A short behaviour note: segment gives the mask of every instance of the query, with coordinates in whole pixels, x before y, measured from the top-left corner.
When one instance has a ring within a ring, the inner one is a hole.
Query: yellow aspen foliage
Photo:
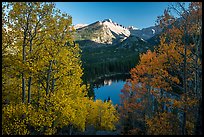
[[[67,126],[71,126],[79,131],[84,131],[88,123],[98,125],[96,126],[108,130],[114,129],[114,125],[118,120],[115,108],[111,103],[103,103],[89,99],[87,96],[87,87],[82,82],[83,71],[80,56],[81,51],[78,44],[75,44],[73,39],[72,32],[70,32],[70,27],[72,23],[72,18],[70,15],[62,13],[56,9],[54,3],[32,2],[13,2],[11,3],[3,3],[3,19],[2,30],[3,44],[2,49],[3,59],[2,74],[3,90],[2,95],[3,99],[2,128],[3,134],[14,135],[23,135],[27,134],[32,135],[49,135],[58,134],[59,130]],[[98,119],[102,119],[100,126],[93,119]],[[89,109],[95,107],[94,111]]]
[[[119,116],[117,112],[111,102],[104,102],[101,100],[96,100],[94,103],[91,99],[88,107],[88,111],[87,124],[89,125],[93,124],[97,129],[104,130],[113,130],[115,129],[115,125],[118,121],[119,120]]]
[[[27,116],[29,113],[27,112],[31,109],[30,107],[32,106],[27,106],[24,104],[21,103],[16,105],[14,104],[10,104],[5,107],[3,107],[2,111],[3,115],[2,120],[2,126],[3,132],[4,134],[13,135],[18,134],[25,135],[29,134],[29,130],[27,129],[27,125],[29,121],[27,117]]]

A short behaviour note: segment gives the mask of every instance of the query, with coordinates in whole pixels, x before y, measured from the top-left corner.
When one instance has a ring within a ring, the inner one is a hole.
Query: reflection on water
[[[101,77],[96,80],[93,82],[94,88],[100,88],[101,86],[110,85],[114,82],[125,81],[126,81],[126,79],[130,78],[130,74],[116,74],[114,75]]]
[[[104,83],[104,85],[109,85],[109,87],[112,83],[112,80],[110,79],[111,80],[106,80],[105,78]]]
[[[119,94],[121,94],[121,90],[123,87],[127,78],[129,78],[129,75],[122,74],[118,75],[107,77],[100,79],[94,83],[94,90],[95,96],[95,100],[98,99],[104,100],[102,101],[108,100],[109,97],[114,105],[116,104],[120,104],[120,98]]]

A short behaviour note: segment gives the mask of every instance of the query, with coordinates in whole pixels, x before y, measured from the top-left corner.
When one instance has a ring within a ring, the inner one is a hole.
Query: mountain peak
[[[130,32],[126,27],[115,22],[110,19],[106,19],[102,21],[102,23],[105,27],[110,28],[108,29],[118,35],[125,35],[123,36],[128,37],[130,34]]]
[[[104,21],[111,22],[112,24],[112,20],[110,19],[105,19],[101,22],[106,22]]]
[[[122,28],[126,29],[128,28],[115,22],[110,19],[105,19],[101,22],[103,23],[107,24],[105,23],[111,23],[116,26],[122,27]]]
[[[77,29],[77,37],[78,39],[87,40],[91,40],[98,43],[109,44],[115,44],[120,42],[124,40],[128,37],[130,36],[130,32],[127,28],[122,25],[117,24],[119,23],[114,22],[110,19],[103,19],[105,20],[97,21],[84,27],[81,27],[84,25],[80,25],[74,27],[80,27],[82,28]]]
[[[106,22],[114,24],[116,26],[118,26],[128,30],[140,30],[140,29],[133,26],[130,26],[126,27],[115,22],[110,19],[105,19],[102,21],[99,22],[106,23]]]

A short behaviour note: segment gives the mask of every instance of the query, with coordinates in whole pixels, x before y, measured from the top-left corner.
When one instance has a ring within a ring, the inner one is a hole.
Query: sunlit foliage
[[[111,103],[99,103],[100,101],[94,101],[87,97],[87,87],[82,84],[82,78],[83,72],[80,57],[80,50],[79,45],[74,43],[71,30],[72,17],[68,14],[62,13],[57,9],[53,3],[29,2],[14,2],[10,3],[3,3],[2,11],[2,100],[3,105],[2,122],[2,128],[3,134],[14,135],[38,134],[49,135],[56,134],[64,127],[68,126],[70,131],[69,134],[72,134],[73,130],[84,131],[87,126],[93,124],[107,130],[113,130],[118,119],[116,111],[114,107]],[[101,120],[100,125],[97,125],[99,116]],[[90,111],[91,107],[95,107],[94,111]],[[96,121],[91,120],[96,119]]]

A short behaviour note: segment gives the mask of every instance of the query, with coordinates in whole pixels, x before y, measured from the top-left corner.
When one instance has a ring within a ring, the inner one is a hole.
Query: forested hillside
[[[130,70],[132,68],[138,63],[139,59],[139,54],[146,52],[148,48],[149,49],[153,50],[153,46],[143,41],[139,39],[141,38],[136,38],[128,37],[126,43],[126,39],[123,43],[117,45],[103,46],[95,48],[91,47],[85,47],[81,48],[82,50],[81,56],[82,61],[82,65],[84,69],[84,72],[83,79],[87,81],[93,81],[97,79],[97,77],[114,74],[119,73],[128,73]],[[130,42],[129,38],[130,39],[134,39],[134,40]],[[83,43],[79,43],[79,45],[83,45]]]

